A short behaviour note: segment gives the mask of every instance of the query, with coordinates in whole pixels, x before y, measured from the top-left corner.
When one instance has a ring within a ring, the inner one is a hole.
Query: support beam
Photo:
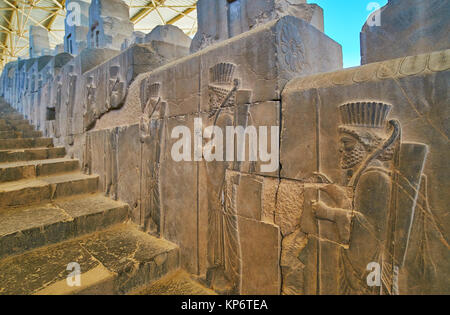
[[[155,0],[153,1],[149,1],[149,2],[146,7],[140,10],[132,17],[131,17],[130,21],[135,24],[137,23],[144,18],[158,7],[163,5],[165,1],[166,0]]]
[[[49,32],[51,29],[51,28],[55,21],[58,13],[62,10],[65,10],[65,4],[66,0],[55,0],[52,2],[54,2],[59,5],[51,18],[47,20],[47,24],[46,22],[45,27]]]
[[[173,18],[166,22],[168,24],[173,24],[178,21],[184,17],[188,14],[196,10],[196,9],[197,8],[193,7],[185,10]]]

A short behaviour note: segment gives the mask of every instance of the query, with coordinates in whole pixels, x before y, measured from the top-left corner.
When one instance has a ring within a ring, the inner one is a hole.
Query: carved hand
[[[351,198],[348,197],[347,194],[346,190],[342,187],[335,184],[331,184],[320,188],[320,190],[324,192],[329,195],[331,199],[335,202],[337,208],[346,209],[351,209],[352,207],[352,203]]]
[[[331,207],[328,206],[324,203],[322,201],[312,200],[311,203],[312,209],[317,218],[320,219],[334,221],[334,215]]]
[[[328,206],[324,203],[320,201],[313,200],[311,203],[312,209],[316,216],[320,220],[325,220],[333,222],[336,224],[339,237],[339,242],[343,244],[349,244],[351,228],[352,215],[352,211],[345,209],[333,208]]]

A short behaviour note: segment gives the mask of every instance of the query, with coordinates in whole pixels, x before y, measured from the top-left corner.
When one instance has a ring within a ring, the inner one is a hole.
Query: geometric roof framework
[[[64,20],[66,15],[65,0],[0,0],[0,72],[5,64],[18,58],[28,58],[28,53],[29,41],[28,34],[30,25],[38,25],[46,28],[49,32],[50,47],[53,48],[57,45],[63,43],[64,35]],[[196,6],[197,0],[123,0],[130,8],[130,20],[134,25],[135,31],[140,31],[148,34],[156,25],[171,24],[176,26],[183,30],[187,35],[192,37],[197,32],[197,21]]]

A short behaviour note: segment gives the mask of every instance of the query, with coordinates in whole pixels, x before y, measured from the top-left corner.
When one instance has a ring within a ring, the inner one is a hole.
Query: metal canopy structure
[[[49,33],[50,45],[53,49],[56,45],[63,43],[64,33],[64,21],[66,13],[65,4],[67,0],[0,0],[0,71],[6,63],[16,60],[19,57],[28,58],[28,34],[30,25],[38,25],[47,29]],[[172,24],[179,27],[189,36],[193,36],[197,29],[197,25],[196,6],[197,0],[123,0],[130,8],[130,19],[135,26],[135,31],[140,31],[146,33],[150,32],[156,25],[168,24]],[[86,2],[90,2],[90,0],[82,0]]]

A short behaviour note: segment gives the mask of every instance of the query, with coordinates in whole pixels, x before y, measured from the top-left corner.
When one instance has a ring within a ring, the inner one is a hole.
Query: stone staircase
[[[79,161],[65,158],[65,148],[53,147],[53,140],[45,138],[7,104],[0,102],[0,294],[125,294],[150,285],[157,280],[177,270],[179,266],[179,251],[176,245],[141,232],[132,224],[128,222],[128,205],[104,197],[98,190],[98,177],[80,173]],[[81,286],[69,286],[67,279],[77,265],[80,266]]]

